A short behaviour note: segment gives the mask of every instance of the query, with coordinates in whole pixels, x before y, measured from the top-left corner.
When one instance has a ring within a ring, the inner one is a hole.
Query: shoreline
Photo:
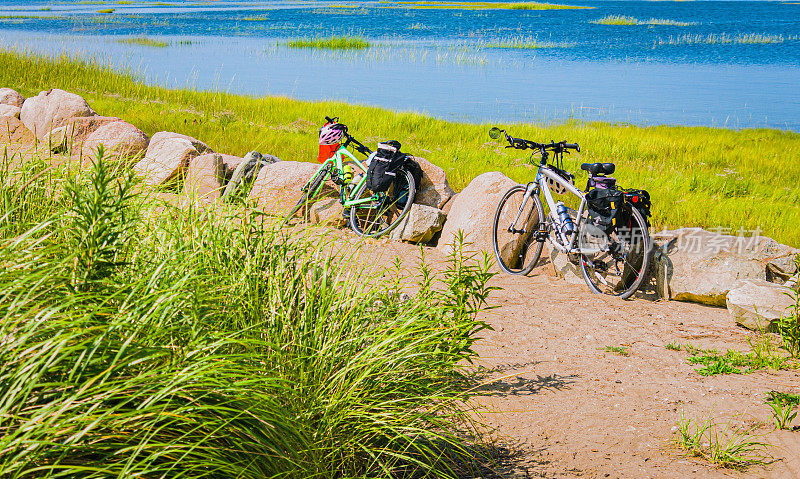
[[[216,151],[239,155],[255,149],[289,160],[315,161],[317,146],[317,131],[324,115],[339,116],[357,138],[372,143],[391,138],[400,140],[405,150],[443,167],[453,188],[458,192],[482,172],[500,171],[519,183],[530,181],[536,172],[523,153],[503,149],[501,145],[490,140],[487,133],[490,124],[470,124],[445,121],[417,113],[393,112],[382,108],[335,102],[295,100],[283,97],[256,97],[208,91],[184,90],[145,85],[133,75],[63,56],[52,58],[28,55],[0,49],[0,83],[30,96],[46,88],[60,88],[82,94],[100,112],[119,116],[151,135],[157,131],[178,131],[207,142]],[[790,159],[800,156],[800,133],[771,129],[730,130],[721,128],[674,126],[638,126],[593,122],[570,121],[554,124],[500,124],[515,136],[533,139],[561,139],[581,144],[581,155],[565,159],[566,170],[577,173],[576,184],[581,188],[585,179],[578,167],[581,162],[616,161],[616,177],[623,186],[647,189],[654,200],[653,230],[686,226],[760,233],[792,246],[800,246],[800,185],[800,166]]]

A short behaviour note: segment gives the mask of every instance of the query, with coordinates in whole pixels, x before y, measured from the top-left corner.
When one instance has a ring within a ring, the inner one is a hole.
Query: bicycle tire
[[[619,273],[620,281],[617,285],[612,286],[599,275],[596,265],[599,261],[598,254],[588,255],[581,254],[579,260],[583,277],[590,289],[594,293],[616,296],[622,299],[628,299],[639,289],[647,274],[650,256],[650,238],[646,223],[639,210],[626,203],[626,213],[631,215],[632,221],[628,228],[618,227],[615,235],[620,238],[627,234],[631,234],[631,240],[627,246],[623,245],[621,248],[629,247],[631,251],[625,252],[623,270],[620,271],[617,263],[614,270]],[[632,282],[625,277],[635,271],[636,275]],[[617,258],[612,258],[618,263]],[[590,271],[589,265],[593,265]],[[630,261],[627,259],[630,254]]]
[[[493,247],[496,260],[501,270],[508,274],[521,275],[528,275],[536,265],[541,255],[545,240],[536,241],[536,233],[544,216],[543,208],[538,195],[531,195],[529,201],[533,200],[533,207],[526,213],[524,204],[510,210],[506,208],[517,194],[524,196],[527,186],[517,185],[508,190],[498,204],[494,218],[492,231]],[[503,241],[504,250],[508,244],[515,244],[520,241],[519,251],[506,261],[500,251],[500,234],[520,235],[520,240]],[[526,226],[527,236],[523,237],[523,233],[509,233],[508,228],[516,216],[516,211],[521,212],[520,217],[524,216],[524,225]],[[535,224],[530,223],[535,210],[537,216]],[[507,220],[509,224],[504,227],[500,226],[501,220]],[[511,213],[512,217],[505,217],[504,212]],[[529,256],[531,246],[535,249]]]
[[[402,168],[398,173],[402,172],[408,185],[408,192],[405,203],[402,208],[398,208],[397,200],[392,200],[389,192],[374,194],[366,188],[366,181],[357,191],[355,198],[359,199],[363,198],[365,193],[369,193],[369,197],[378,196],[386,200],[379,200],[379,204],[368,203],[369,206],[350,206],[350,227],[358,236],[377,238],[390,232],[397,227],[408,214],[414,202],[416,193],[416,186],[412,173]],[[389,222],[379,222],[385,214],[392,212],[393,219]],[[364,225],[371,225],[379,228],[365,228]],[[390,190],[394,189],[396,185],[392,184]]]
[[[221,197],[222,201],[227,201],[234,196],[242,185],[242,180],[246,178],[252,179],[257,175],[258,171],[253,174],[253,170],[260,170],[263,165],[261,157],[260,156],[250,161],[243,161],[235,168],[233,173],[225,188]]]
[[[299,210],[308,204],[315,196],[326,178],[329,168],[320,168],[315,175],[306,185],[300,198],[295,204],[285,218],[281,226],[286,226],[295,216]],[[306,216],[305,221],[309,220]],[[306,210],[306,215],[309,213]]]

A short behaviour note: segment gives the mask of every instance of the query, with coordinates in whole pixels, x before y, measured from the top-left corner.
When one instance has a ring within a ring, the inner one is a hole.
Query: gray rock
[[[445,222],[447,216],[443,211],[431,206],[423,205],[414,203],[411,207],[407,215],[403,220],[390,234],[390,239],[406,241],[413,243],[426,243],[430,241],[437,232],[441,230]]]
[[[20,108],[22,107],[24,101],[24,97],[20,94],[14,90],[9,88],[0,88],[0,105],[5,105],[14,106]]]
[[[668,259],[669,292],[672,299],[721,306],[726,305],[726,294],[742,280],[748,279],[765,280],[767,264],[780,258],[793,257],[799,251],[768,238],[757,236],[752,238],[718,234],[698,228],[685,228],[676,230],[659,232],[653,235],[654,242],[659,245],[670,244],[664,254]]]
[[[95,116],[96,114],[84,99],[78,95],[58,89],[52,89],[47,91],[40,92],[37,96],[25,99],[21,109],[20,119],[25,126],[39,138],[44,138],[53,129],[66,125],[70,119],[77,117],[86,117]]]
[[[443,169],[421,157],[414,157],[414,159],[420,166],[423,172],[423,177],[420,185],[417,185],[417,189],[414,202],[418,204],[430,206],[441,209],[455,193],[450,187],[445,173]]]
[[[728,292],[726,296],[726,306],[733,320],[740,326],[753,330],[760,330],[773,331],[777,320],[786,312],[787,308],[794,304],[794,300],[789,295],[792,291],[791,289],[768,282],[764,280],[748,279],[742,281]]]

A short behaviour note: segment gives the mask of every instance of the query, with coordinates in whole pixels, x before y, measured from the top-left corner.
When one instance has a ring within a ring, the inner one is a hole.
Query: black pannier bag
[[[376,153],[368,167],[367,176],[367,187],[374,192],[386,192],[396,179],[398,169],[402,166],[406,155],[400,152],[401,144],[397,141],[392,140],[387,142],[379,143]]]
[[[394,200],[399,208],[405,208],[409,190],[406,175],[402,174],[398,174],[395,178],[394,193],[393,202]],[[416,191],[419,191],[423,176],[423,171],[418,162],[413,159],[410,155],[404,155],[403,167],[406,171],[410,172],[413,179]]]
[[[646,226],[650,228],[651,206],[650,194],[646,190],[630,189],[624,189],[623,192],[626,202],[630,204],[640,212],[645,221]],[[628,220],[632,222],[632,219]]]
[[[623,192],[615,189],[605,189],[597,188],[589,191],[586,195],[588,206],[589,217],[592,223],[603,230],[607,234],[611,234],[616,228],[621,219],[625,197]]]

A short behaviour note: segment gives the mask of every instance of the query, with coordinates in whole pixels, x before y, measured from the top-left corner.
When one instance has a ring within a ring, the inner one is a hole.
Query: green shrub
[[[11,221],[0,224],[0,258],[0,292],[0,469],[3,477],[124,477],[295,478],[384,477],[392,475],[451,477],[473,467],[480,438],[473,423],[462,368],[476,356],[470,347],[486,324],[475,319],[490,291],[487,260],[478,261],[456,248],[445,271],[436,275],[427,269],[410,287],[419,293],[401,301],[401,291],[414,278],[400,278],[396,269],[369,270],[315,229],[289,234],[275,227],[267,216],[225,207],[206,212],[176,209],[133,193],[129,179],[100,160],[86,173],[63,171],[36,187],[66,191],[58,200],[41,206],[48,218],[20,233]],[[31,177],[5,172],[8,192],[18,190]],[[2,217],[28,211],[33,205],[3,203]],[[23,201],[39,201],[33,194]]]

